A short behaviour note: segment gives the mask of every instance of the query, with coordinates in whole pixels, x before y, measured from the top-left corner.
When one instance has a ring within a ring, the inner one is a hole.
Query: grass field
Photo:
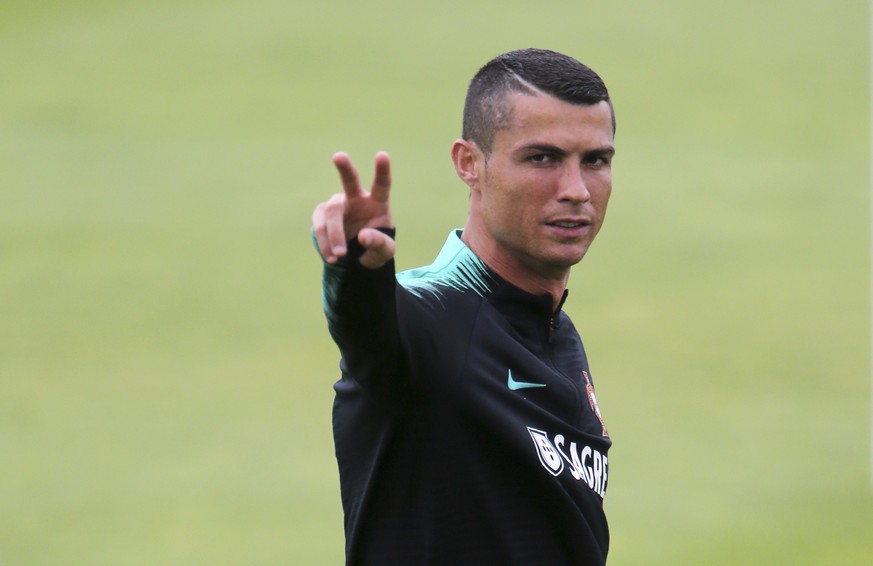
[[[873,498],[871,494],[870,245],[870,7],[863,2],[646,0],[603,3],[440,2],[427,5],[395,1],[302,3],[272,0],[44,1],[4,0],[0,5],[0,565],[339,564],[342,560],[342,522],[329,412],[338,360],[320,312],[320,266],[309,240],[309,214],[315,203],[338,189],[329,156],[345,149],[367,170],[377,149],[393,154],[400,268],[429,262],[450,228],[463,224],[467,194],[451,169],[447,150],[458,133],[465,85],[480,64],[501,51],[531,45],[567,51],[599,70],[611,88],[618,116],[615,188],[605,229],[572,280],[568,310],[585,339],[605,418],[614,439],[607,507],[612,529],[611,565],[868,564],[873,558]]]

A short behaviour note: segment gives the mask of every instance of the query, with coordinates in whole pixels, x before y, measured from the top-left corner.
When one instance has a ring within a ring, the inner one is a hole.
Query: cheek
[[[537,194],[530,191],[517,191],[500,195],[494,214],[502,217],[498,220],[511,230],[518,231],[523,229],[536,221],[544,207],[544,202]]]
[[[519,191],[516,185],[500,177],[491,177],[486,187],[483,187],[483,202],[485,205],[485,211],[489,216],[497,218],[500,217],[506,218],[515,214],[515,209],[519,207],[524,195]]]
[[[483,193],[483,202],[486,215],[491,219],[490,223],[493,227],[500,226],[505,230],[512,232],[519,232],[525,228],[537,223],[543,210],[547,207],[550,197],[550,193],[554,180],[541,174],[533,176],[529,175],[527,171],[515,169],[509,175],[490,178],[487,188]]]
[[[594,197],[594,199],[599,206],[605,209],[608,203],[611,193],[611,188],[606,188],[599,191]]]
[[[611,194],[611,177],[605,177],[597,180],[596,184],[591,191],[592,195],[592,200],[595,206],[598,210],[605,211]]]
[[[520,208],[520,204],[519,199],[513,197],[513,195],[505,193],[492,194],[492,198],[486,203],[486,214],[490,220],[490,225],[494,228],[502,232],[513,226],[517,226],[520,218],[519,212]]]

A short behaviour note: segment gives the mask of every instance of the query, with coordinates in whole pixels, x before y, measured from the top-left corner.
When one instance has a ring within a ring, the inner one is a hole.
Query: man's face
[[[611,108],[607,102],[590,105],[574,105],[550,96],[511,94],[507,101],[512,107],[510,127],[495,132],[490,156],[485,160],[474,199],[478,201],[471,210],[479,215],[491,244],[491,260],[512,271],[519,270],[545,278],[567,278],[570,267],[581,260],[601,227],[611,191],[611,163],[614,152]]]

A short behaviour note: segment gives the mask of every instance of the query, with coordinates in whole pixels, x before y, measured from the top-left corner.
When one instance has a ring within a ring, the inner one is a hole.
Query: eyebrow
[[[538,152],[547,153],[555,155],[565,155],[570,153],[560,147],[549,144],[539,143],[532,144],[523,146],[518,149],[518,152],[527,152],[531,151]],[[583,157],[589,158],[592,157],[611,157],[615,155],[615,148],[611,145],[608,145],[590,150],[583,153]]]
[[[616,152],[614,146],[607,146],[602,148],[596,149],[584,153],[584,157],[608,157],[610,158],[614,156]]]

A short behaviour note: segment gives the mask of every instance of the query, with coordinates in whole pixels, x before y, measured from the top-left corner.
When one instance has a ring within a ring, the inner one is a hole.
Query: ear
[[[473,141],[459,139],[454,142],[451,153],[453,162],[457,173],[460,179],[474,191],[478,189],[480,175],[484,160],[484,156],[479,148]]]

